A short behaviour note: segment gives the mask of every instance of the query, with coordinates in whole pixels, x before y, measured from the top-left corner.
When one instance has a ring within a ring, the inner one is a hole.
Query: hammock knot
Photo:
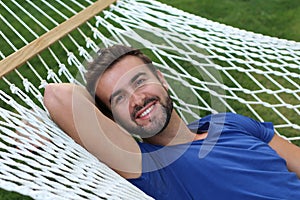
[[[42,80],[40,84],[39,89],[45,88],[47,84],[48,84],[46,80]]]
[[[18,88],[14,85],[16,84],[11,84],[10,87],[11,92],[14,94],[16,94],[18,90]]]
[[[67,69],[65,65],[66,64],[60,63],[59,66],[60,69],[58,71],[59,76],[63,75],[61,74],[67,71]]]
[[[71,65],[74,64],[77,68],[78,69],[81,76],[84,81],[85,81],[84,74],[84,72],[85,74],[87,70],[85,68],[78,60],[75,56],[74,53],[70,52],[68,52],[68,59],[67,59],[69,64]]]
[[[79,54],[79,55],[84,57],[88,62],[91,62],[92,60],[91,56],[90,56],[86,50],[86,49],[81,46],[78,48]]]
[[[82,56],[86,53],[86,51],[81,45],[79,48],[78,46],[79,55]]]
[[[71,64],[75,64],[76,67],[82,72],[86,72],[86,70],[83,66],[78,60],[76,56],[75,57],[74,53],[70,52],[68,52],[68,57],[67,61],[68,59],[68,64],[73,65]]]
[[[47,80],[54,78],[56,74],[54,73],[52,69],[49,69],[48,71]]]
[[[99,27],[99,25],[103,23],[103,19],[99,16],[97,16],[95,17],[96,21],[95,26],[98,27]]]
[[[117,7],[121,4],[117,2],[119,2],[118,0],[116,3],[116,7],[114,4],[110,4],[109,7],[109,12],[113,13],[112,12],[116,9],[114,8]]]
[[[98,47],[92,39],[88,37],[86,40],[86,47],[88,48],[92,48],[94,52],[98,52],[99,48]]]
[[[113,14],[109,11],[104,10],[103,12],[104,14],[104,18],[106,19],[111,17],[112,15]]]
[[[93,36],[96,40],[97,38],[101,39],[101,34],[98,29],[93,27],[92,29],[93,35]]]
[[[199,79],[195,77],[188,77],[195,83],[199,83]]]
[[[59,76],[61,76],[63,74],[66,76],[70,83],[74,83],[74,78],[71,73],[70,73],[66,67],[66,65],[62,63],[60,63],[59,66],[60,69],[58,71]]]
[[[26,92],[29,92],[30,85],[30,81],[29,83],[28,79],[24,79],[23,82],[24,87]]]
[[[75,53],[69,52],[68,51],[67,57],[68,55],[68,59],[67,60],[69,65],[72,65],[72,63],[76,58],[74,54]]]

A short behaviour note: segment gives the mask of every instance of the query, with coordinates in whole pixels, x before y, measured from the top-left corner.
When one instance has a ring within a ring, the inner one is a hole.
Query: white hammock
[[[155,63],[164,74],[170,85],[170,93],[175,102],[175,107],[184,120],[188,122],[210,113],[229,111],[247,115],[261,121],[273,121],[278,132],[299,145],[300,135],[300,43],[265,36],[241,30],[210,21],[152,0],[123,0],[113,4],[109,8],[98,14],[103,7],[111,2],[83,0],[62,1],[58,0],[49,3],[45,0],[34,2],[13,0],[8,2],[0,1],[1,7],[0,22],[1,26],[0,35],[0,73],[2,77],[0,81],[1,88],[0,93],[0,187],[6,190],[18,192],[36,199],[151,199],[99,161],[59,129],[50,119],[42,103],[44,86],[51,82],[71,82],[84,85],[84,60],[91,59],[90,52],[95,52],[101,47],[119,43],[140,48],[153,59]],[[72,32],[62,38],[65,32]],[[19,69],[12,69],[20,65]]]

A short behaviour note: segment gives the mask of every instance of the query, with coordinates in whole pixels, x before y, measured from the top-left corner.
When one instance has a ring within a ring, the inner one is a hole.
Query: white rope
[[[151,199],[142,192],[133,186],[95,158],[70,138],[52,122],[43,104],[43,89],[49,82],[70,82],[83,85],[85,69],[83,63],[91,59],[90,53],[96,53],[100,48],[120,43],[137,47],[148,52],[154,63],[162,72],[170,85],[170,94],[174,101],[174,106],[184,121],[190,122],[207,114],[226,111],[237,112],[264,121],[273,121],[277,132],[299,145],[300,118],[300,43],[256,34],[217,23],[179,10],[152,0],[120,0],[51,46],[19,68],[14,70],[0,79],[1,88],[0,93],[0,187],[39,199]],[[44,0],[37,2],[27,0],[21,4],[14,0],[9,3],[0,2],[4,9],[0,16],[1,29],[0,34],[3,42],[0,55],[3,59],[77,13],[94,2],[89,0],[55,1],[50,3]],[[12,21],[18,21],[17,27]]]

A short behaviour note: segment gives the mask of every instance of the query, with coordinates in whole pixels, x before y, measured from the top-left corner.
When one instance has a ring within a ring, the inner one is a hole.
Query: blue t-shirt
[[[268,144],[272,139],[274,132],[272,123],[261,123],[247,117],[231,113],[221,113],[223,114],[210,115],[190,124],[189,127],[192,131],[199,133],[208,131],[207,139],[199,140],[190,143],[171,146],[165,146],[153,145],[145,143],[139,143],[142,153],[143,160],[142,165],[143,172],[140,178],[128,180],[149,195],[156,199],[181,200],[191,199],[212,200],[227,199],[236,200],[281,199],[300,200],[300,182],[295,173],[292,173],[287,170],[286,163]]]

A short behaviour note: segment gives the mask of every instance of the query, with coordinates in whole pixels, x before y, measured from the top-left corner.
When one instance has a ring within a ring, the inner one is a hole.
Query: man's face
[[[167,85],[163,77],[159,71],[158,74],[159,79],[155,76],[141,59],[135,56],[130,56],[125,56],[125,57],[111,67],[101,76],[96,89],[96,94],[112,111],[114,120],[131,134],[136,134],[144,138],[152,137],[163,130],[169,122],[172,111],[172,102],[167,92]]]

